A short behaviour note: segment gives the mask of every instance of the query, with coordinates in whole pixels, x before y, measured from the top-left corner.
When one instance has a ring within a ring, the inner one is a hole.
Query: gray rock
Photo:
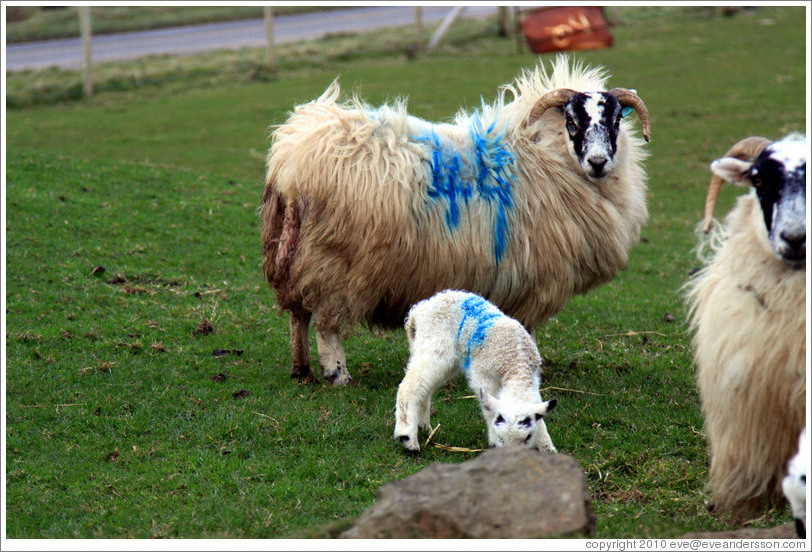
[[[536,538],[595,534],[595,520],[584,475],[575,458],[562,454],[549,456],[521,447],[489,449],[475,459],[459,464],[434,464],[408,478],[385,485],[378,490],[376,502],[362,514],[354,526],[341,534],[342,538]]]
[[[794,523],[790,522],[782,525],[770,528],[746,528],[728,531],[687,533],[680,538],[687,539],[797,539],[798,537]]]

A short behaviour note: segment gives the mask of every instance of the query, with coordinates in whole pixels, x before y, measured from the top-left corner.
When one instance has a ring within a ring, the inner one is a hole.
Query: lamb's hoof
[[[545,447],[538,449],[539,448],[535,449],[542,453],[548,455],[557,455],[558,452],[557,449],[553,446],[549,447]]]
[[[419,444],[416,439],[412,439],[407,435],[400,435],[395,438],[403,445],[406,452],[416,453],[420,453],[420,448]]]

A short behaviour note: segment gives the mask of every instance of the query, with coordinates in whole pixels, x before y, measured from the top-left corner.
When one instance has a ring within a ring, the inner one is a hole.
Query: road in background
[[[163,54],[180,55],[212,50],[252,47],[264,47],[266,43],[265,25],[262,19],[245,20],[147,31],[94,36],[92,40],[92,62],[98,63],[137,58],[142,56]],[[407,26],[415,24],[415,6],[381,6],[319,12],[274,17],[273,31],[275,44],[316,39],[335,33],[368,31],[379,28]],[[69,69],[82,68],[82,47],[81,38],[72,39],[54,40],[6,45],[6,71],[17,71],[31,69],[42,69],[54,66]],[[451,6],[423,6],[423,23],[427,26],[440,21],[452,10]],[[497,6],[471,6],[462,11],[461,18],[485,18],[497,12]]]

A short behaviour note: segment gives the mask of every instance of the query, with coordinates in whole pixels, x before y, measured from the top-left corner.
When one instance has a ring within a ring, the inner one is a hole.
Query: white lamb
[[[520,323],[501,312],[496,306],[474,293],[446,290],[417,303],[410,310],[405,324],[410,348],[410,357],[405,375],[398,389],[394,438],[400,441],[406,449],[419,451],[418,428],[430,429],[430,399],[434,391],[461,370],[466,374],[470,388],[477,394],[488,429],[488,439],[491,446],[521,445],[553,454],[557,452],[552,442],[543,419],[556,406],[557,400],[542,401],[539,390],[541,378],[541,359],[534,340]]]
[[[806,538],[806,477],[810,461],[810,448],[805,427],[799,436],[797,453],[788,463],[787,474],[783,480],[782,485],[783,492],[790,504],[798,535],[801,538]]]

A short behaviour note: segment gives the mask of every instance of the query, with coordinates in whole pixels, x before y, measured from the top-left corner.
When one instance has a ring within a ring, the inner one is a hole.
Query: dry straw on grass
[[[452,452],[476,453],[482,452],[486,449],[473,449],[465,447],[450,446],[438,443],[435,443],[433,447]]]

